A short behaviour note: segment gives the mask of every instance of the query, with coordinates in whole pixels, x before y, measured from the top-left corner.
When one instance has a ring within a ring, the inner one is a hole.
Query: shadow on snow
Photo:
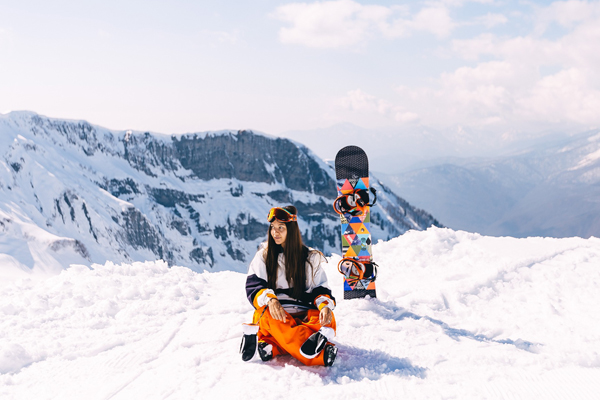
[[[408,318],[416,320],[426,320],[441,327],[446,335],[455,340],[462,338],[466,338],[482,342],[487,342],[513,345],[519,349],[534,353],[538,353],[540,344],[538,344],[520,339],[515,340],[507,339],[498,340],[479,334],[475,334],[464,329],[453,328],[443,321],[426,316],[421,316],[408,311],[401,307],[398,307],[394,304],[377,300],[377,306],[373,306],[371,310],[383,318],[399,321]]]
[[[413,365],[408,359],[395,357],[383,352],[379,350],[366,350],[355,347],[338,344],[338,353],[336,361],[333,367],[329,368],[318,366],[307,367],[291,356],[280,356],[268,363],[275,368],[280,368],[290,365],[296,366],[320,376],[324,384],[344,384],[350,381],[359,381],[364,379],[377,380],[387,375],[392,375],[409,377],[414,376],[422,379],[426,377],[426,368]]]

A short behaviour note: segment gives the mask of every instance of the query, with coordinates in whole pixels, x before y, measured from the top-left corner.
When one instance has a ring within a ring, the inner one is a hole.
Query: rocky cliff
[[[299,209],[301,230],[306,243],[328,253],[340,251],[339,219],[330,206],[336,194],[332,168],[305,147],[289,140],[265,136],[248,131],[224,131],[170,136],[145,132],[115,131],[92,125],[83,121],[68,121],[46,118],[30,112],[15,112],[0,116],[0,213],[1,253],[8,254],[11,263],[21,269],[36,266],[36,258],[48,254],[55,258],[57,269],[70,262],[92,262],[164,259],[170,264],[182,265],[197,270],[245,270],[259,243],[266,238],[268,225],[265,219],[269,208],[276,205],[293,204]],[[413,208],[372,176],[373,185],[379,189],[379,206],[372,208],[373,239],[389,239],[412,229],[421,229],[440,224],[426,212]]]

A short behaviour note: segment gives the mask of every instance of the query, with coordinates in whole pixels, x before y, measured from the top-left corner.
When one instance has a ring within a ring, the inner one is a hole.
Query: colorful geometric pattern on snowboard
[[[338,196],[349,194],[358,189],[369,190],[368,158],[363,150],[356,146],[347,146],[339,151],[336,156],[335,163]],[[370,223],[370,207],[366,206],[364,215],[354,216],[347,214],[340,215],[341,229],[342,255],[363,262],[372,262]],[[344,299],[363,298],[367,296],[376,297],[376,291],[375,282],[370,279],[353,279],[344,277]]]

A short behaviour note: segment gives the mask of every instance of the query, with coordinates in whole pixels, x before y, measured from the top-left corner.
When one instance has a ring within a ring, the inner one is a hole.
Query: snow
[[[264,363],[256,359],[245,364],[238,353],[242,323],[249,322],[253,311],[244,294],[245,274],[230,271],[202,273],[156,261],[86,266],[74,264],[50,278],[17,277],[0,289],[0,399],[164,399],[227,398],[275,399],[286,398],[373,398],[449,399],[554,398],[598,399],[600,385],[600,239],[497,238],[447,229],[432,228],[423,232],[414,231],[374,246],[375,259],[380,266],[377,299],[343,300],[341,277],[335,268],[340,257],[333,255],[325,268],[338,303],[336,310],[338,357],[333,368],[307,367],[286,356]]]
[[[600,149],[597,150],[587,155],[581,160],[579,162],[576,166],[571,168],[570,170],[574,170],[582,168],[588,166],[592,164],[597,160],[600,159]]]

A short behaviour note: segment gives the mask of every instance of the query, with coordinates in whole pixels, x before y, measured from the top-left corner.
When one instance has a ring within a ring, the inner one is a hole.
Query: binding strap
[[[359,216],[364,214],[366,207],[374,206],[377,200],[376,190],[372,186],[369,190],[373,193],[373,201],[370,203],[369,191],[364,189],[357,189],[350,193],[344,194],[336,198],[333,205],[334,211],[339,214],[349,214],[353,216]]]
[[[352,280],[363,279],[370,279],[371,281],[375,281],[377,275],[377,271],[378,265],[373,262],[361,262],[353,258],[345,257],[347,258],[342,258],[338,264],[338,271],[348,279]]]

